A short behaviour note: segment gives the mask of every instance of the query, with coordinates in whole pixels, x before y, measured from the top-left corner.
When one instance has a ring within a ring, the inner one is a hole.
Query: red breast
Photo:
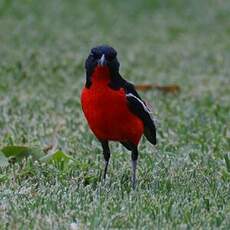
[[[83,88],[82,92],[81,97],[82,108],[89,125],[91,129],[98,139],[103,140],[108,140],[130,142],[137,145],[139,142],[144,130],[143,123],[138,117],[131,113],[128,107],[124,89],[116,90],[111,89],[108,85],[110,81],[110,73],[109,69],[106,65],[105,67],[97,67],[91,77],[92,85],[88,88]]]

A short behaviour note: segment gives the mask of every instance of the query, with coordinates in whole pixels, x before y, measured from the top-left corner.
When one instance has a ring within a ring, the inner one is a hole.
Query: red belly
[[[82,92],[81,97],[82,108],[89,125],[91,129],[98,139],[103,140],[124,141],[124,142],[128,141],[132,143],[137,145],[143,133],[143,123],[138,117],[131,113],[128,107],[124,90],[122,89],[116,91],[111,89],[107,86],[98,84],[92,84],[90,89],[84,88]]]

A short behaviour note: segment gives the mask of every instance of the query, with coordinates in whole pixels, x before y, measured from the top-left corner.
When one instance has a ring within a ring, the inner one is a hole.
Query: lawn
[[[189,0],[103,1],[91,0],[81,1],[43,0],[37,1],[27,0],[15,1],[0,0],[0,148],[11,145],[35,147],[42,150],[50,145],[73,157],[64,163],[36,161],[29,157],[0,168],[0,229],[70,229],[108,229],[112,228],[123,229],[211,229],[215,228],[230,229],[230,23],[230,0]],[[80,93],[84,83],[84,61],[91,47],[99,44],[109,44],[117,49],[121,67],[120,72],[129,81],[137,83],[179,84],[182,92],[175,94],[165,94],[156,90],[150,90],[139,94],[152,105],[157,125],[158,146],[153,147],[143,138],[139,148],[140,154],[138,169],[138,185],[136,191],[131,190],[130,179],[131,169],[129,152],[116,143],[111,143],[112,158],[105,184],[100,179],[103,167],[103,159],[100,145],[89,130],[81,110]]]

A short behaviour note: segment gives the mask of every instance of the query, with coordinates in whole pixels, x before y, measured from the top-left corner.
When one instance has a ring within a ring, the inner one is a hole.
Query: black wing
[[[121,87],[125,89],[127,99],[130,110],[133,113],[137,116],[143,121],[144,125],[144,134],[148,141],[155,145],[156,145],[156,130],[154,122],[151,116],[151,112],[148,108],[145,103],[140,97],[132,84],[128,82],[119,75],[117,75],[110,83],[110,87],[116,90],[117,89],[121,88]]]
[[[130,110],[142,120],[144,124],[144,134],[148,141],[155,145],[156,145],[156,130],[154,122],[152,118],[149,110],[145,103],[139,97],[134,94],[130,92],[126,94],[127,99]]]

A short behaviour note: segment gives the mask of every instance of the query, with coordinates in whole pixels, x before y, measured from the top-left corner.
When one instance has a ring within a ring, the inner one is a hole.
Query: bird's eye
[[[91,56],[95,58],[95,59],[99,59],[101,56],[99,53],[91,52],[90,55]]]
[[[112,54],[108,54],[106,58],[110,61],[111,61],[117,56],[115,54],[111,53]]]
[[[93,53],[92,52],[89,54],[89,58],[94,59],[95,58]]]

